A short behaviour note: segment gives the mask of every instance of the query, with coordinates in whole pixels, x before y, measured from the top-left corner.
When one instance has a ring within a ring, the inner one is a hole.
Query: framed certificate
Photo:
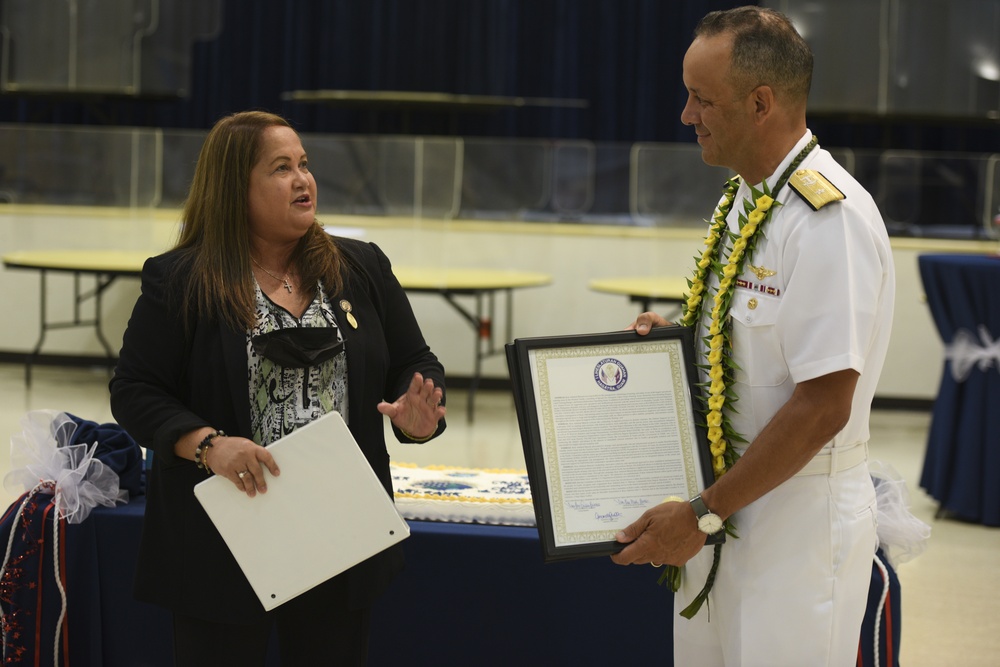
[[[714,480],[698,393],[699,389],[694,358],[694,333],[691,327],[671,326],[656,328],[643,337],[632,331],[518,339],[506,346],[507,361],[514,389],[516,409],[536,518],[546,562],[613,554],[625,546],[614,540],[615,534],[670,495],[691,499]],[[717,537],[724,540],[724,530]]]

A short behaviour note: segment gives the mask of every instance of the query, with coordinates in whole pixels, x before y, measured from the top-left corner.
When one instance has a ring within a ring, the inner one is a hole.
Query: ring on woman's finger
[[[247,471],[240,471],[238,474],[238,476],[242,481],[246,474],[247,476]]]

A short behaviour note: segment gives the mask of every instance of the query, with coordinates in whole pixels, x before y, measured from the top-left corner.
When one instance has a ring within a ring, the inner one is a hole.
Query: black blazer
[[[176,272],[178,253],[170,252],[146,261],[142,273],[142,291],[128,323],[117,368],[110,384],[112,412],[120,425],[141,445],[154,451],[135,585],[136,597],[179,613],[221,622],[238,623],[258,621],[265,612],[232,555],[194,496],[192,487],[206,476],[193,462],[174,456],[173,445],[184,433],[206,426],[250,438],[250,405],[245,331],[236,331],[213,318],[199,318],[186,334],[176,295],[187,287],[182,273]],[[444,388],[444,369],[425,342],[403,290],[394,276],[388,258],[375,244],[337,237],[347,268],[343,294],[329,294],[347,347],[349,428],[390,496],[392,491],[384,433],[384,418],[375,407],[380,400],[393,401],[404,393],[415,371]],[[369,607],[402,566],[402,549],[397,545],[344,572],[353,607]],[[349,301],[358,327],[349,326],[339,305],[342,299]],[[331,503],[349,503],[351,498],[339,498],[331,488]],[[268,539],[266,527],[261,527],[260,539]],[[401,442],[409,440],[394,428]],[[442,419],[435,436],[446,427]]]

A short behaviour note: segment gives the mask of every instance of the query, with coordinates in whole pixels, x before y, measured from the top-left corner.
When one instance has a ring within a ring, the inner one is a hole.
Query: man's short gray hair
[[[787,96],[787,101],[805,103],[810,88],[813,68],[813,55],[811,49],[784,14],[773,10],[756,6],[745,6],[728,10],[711,12],[700,21],[695,30],[695,37],[711,37],[723,34],[732,34],[733,42],[729,78],[736,88],[748,92],[759,85],[769,85],[778,97]]]

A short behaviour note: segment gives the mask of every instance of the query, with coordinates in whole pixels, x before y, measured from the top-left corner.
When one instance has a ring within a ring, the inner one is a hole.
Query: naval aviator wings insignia
[[[819,172],[814,170],[798,169],[788,180],[789,186],[815,211],[832,202],[845,199],[847,197]]]

